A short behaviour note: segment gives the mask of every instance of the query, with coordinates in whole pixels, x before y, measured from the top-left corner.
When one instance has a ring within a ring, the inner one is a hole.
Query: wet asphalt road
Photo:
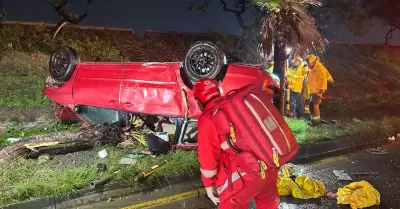
[[[372,207],[372,209],[400,209],[400,144],[393,145],[381,146],[389,151],[389,154],[382,156],[368,154],[364,151],[360,151],[353,153],[336,157],[327,158],[312,162],[298,162],[297,165],[303,169],[303,173],[315,179],[323,181],[328,191],[332,192],[336,192],[338,188],[344,186],[351,182],[345,181],[338,181],[332,171],[335,170],[344,170],[353,178],[353,182],[356,181],[365,180],[372,184],[381,194],[381,205]],[[179,185],[175,185],[171,187],[158,190],[149,194],[143,194],[139,196],[134,196],[122,197],[111,202],[103,202],[92,205],[88,205],[80,208],[122,208],[153,200],[160,200],[159,198],[170,196],[188,191],[192,191],[199,182],[192,182]],[[306,201],[286,197],[281,199],[280,209],[321,209],[350,208],[350,207],[336,204],[336,199],[321,198]],[[205,198],[204,194],[200,194],[176,201],[172,202],[165,199],[157,202],[158,206],[149,207],[156,209],[176,209],[181,208],[202,209],[215,208],[210,201]],[[355,176],[351,173],[361,173],[378,171],[379,175],[371,175]],[[130,207],[133,208],[150,208],[148,207]],[[255,208],[251,204],[249,208]]]

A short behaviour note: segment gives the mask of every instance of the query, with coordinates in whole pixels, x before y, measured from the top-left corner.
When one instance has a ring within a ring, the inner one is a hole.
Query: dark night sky
[[[81,22],[82,25],[89,25],[131,28],[141,35],[145,29],[158,30],[170,30],[186,32],[203,32],[210,29],[218,31],[224,31],[229,33],[240,34],[241,30],[234,15],[228,12],[223,12],[219,1],[213,0],[209,8],[206,13],[202,13],[186,10],[190,0],[93,0],[88,17]],[[7,20],[32,21],[41,21],[51,23],[56,23],[59,19],[56,13],[50,6],[46,0],[3,0],[3,6],[7,13]],[[347,26],[330,24],[330,30],[340,34],[335,36],[330,35],[326,38],[331,41],[360,42],[367,42],[382,43],[387,30],[380,25],[380,21],[376,21],[374,26],[369,33],[361,37],[355,37],[348,31]],[[70,0],[68,6],[73,11],[84,11],[87,0]],[[400,33],[394,35],[393,43],[400,43]]]

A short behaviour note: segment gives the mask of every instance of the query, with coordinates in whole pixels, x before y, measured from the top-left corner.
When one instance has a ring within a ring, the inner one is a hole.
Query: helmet
[[[193,88],[194,96],[194,97],[202,103],[206,103],[207,102],[211,99],[218,96],[221,96],[220,89],[219,91],[218,85],[219,85],[217,81],[213,79],[208,78],[204,78],[196,82],[196,83]]]
[[[307,57],[308,62],[314,62],[320,59],[319,58],[319,57],[315,55],[312,54]]]

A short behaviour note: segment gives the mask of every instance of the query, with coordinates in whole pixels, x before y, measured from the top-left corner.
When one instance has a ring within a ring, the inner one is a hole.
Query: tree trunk
[[[285,112],[285,87],[286,67],[286,59],[285,49],[286,45],[284,41],[280,38],[276,38],[275,42],[274,51],[274,73],[279,77],[280,81],[280,86],[277,104],[277,107],[283,116]]]
[[[118,138],[118,132],[109,131],[108,126],[100,126],[87,129],[85,128],[81,128],[74,130],[59,132],[36,136],[26,137],[17,142],[6,147],[0,150],[0,167],[3,165],[7,165],[10,161],[17,157],[35,158],[44,153],[53,154],[62,154],[89,149],[102,144],[111,143],[115,144],[117,141],[109,139],[111,138]]]

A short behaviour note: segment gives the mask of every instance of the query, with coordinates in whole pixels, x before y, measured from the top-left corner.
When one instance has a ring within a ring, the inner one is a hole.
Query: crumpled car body
[[[180,63],[79,63],[70,80],[60,87],[47,87],[42,91],[49,99],[56,103],[73,110],[76,105],[86,105],[121,110],[129,112],[170,117],[185,117],[186,110],[185,99],[186,93],[189,106],[188,111],[188,118],[197,118],[201,112],[194,98],[193,93],[183,82],[180,75]],[[221,90],[223,94],[231,90],[239,88],[247,84],[254,83],[259,84],[261,88],[267,84],[275,82],[268,72],[259,69],[255,66],[236,64],[229,64],[226,75],[221,84]],[[272,90],[266,88],[268,93],[273,94]]]
[[[62,120],[79,119],[89,126],[104,123],[112,123],[121,120],[126,120],[133,115],[140,116],[141,118],[158,117],[161,122],[168,118],[170,122],[178,121],[175,134],[180,136],[177,143],[181,143],[183,135],[188,131],[187,126],[194,123],[201,113],[191,89],[196,81],[205,77],[212,78],[220,82],[220,89],[223,95],[232,90],[240,88],[248,84],[256,84],[265,90],[265,93],[271,95],[271,103],[276,99],[279,88],[279,79],[264,68],[262,64],[252,64],[244,63],[226,56],[212,43],[204,42],[193,45],[182,62],[82,62],[74,49],[66,47],[53,53],[50,58],[49,65],[50,76],[46,79],[46,86],[43,90],[43,94],[56,104],[57,108],[56,116]]]

